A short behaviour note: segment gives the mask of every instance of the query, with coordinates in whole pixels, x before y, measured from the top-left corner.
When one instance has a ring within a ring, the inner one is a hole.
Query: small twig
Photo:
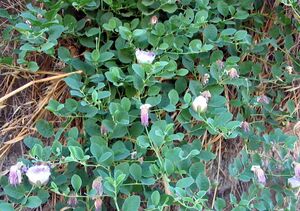
[[[214,192],[212,204],[211,209],[213,209],[215,201],[218,188],[219,184],[219,176],[221,161],[221,154],[222,140],[220,140],[219,143],[219,152],[218,163],[217,178],[217,182]]]
[[[54,80],[61,79],[74,74],[80,74],[83,72],[81,71],[77,71],[75,72],[69,73],[57,75],[56,76],[52,76],[47,78],[40,79],[35,81],[32,81],[22,86],[6,95],[0,98],[0,104],[1,104],[6,100],[14,95],[31,86],[38,83],[41,83]]]

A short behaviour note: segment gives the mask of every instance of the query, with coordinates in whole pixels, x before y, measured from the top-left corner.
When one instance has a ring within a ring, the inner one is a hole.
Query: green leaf
[[[179,96],[176,90],[174,89],[172,89],[168,94],[169,99],[171,104],[174,105],[176,105],[177,104],[179,100]]]
[[[142,170],[141,166],[135,163],[131,165],[129,169],[130,174],[132,175],[135,180],[140,180],[142,176]]]
[[[190,186],[194,183],[194,179],[191,177],[185,177],[187,178],[183,178],[179,180],[176,184],[176,187],[185,188],[189,187]]]
[[[169,13],[174,13],[177,9],[177,5],[175,4],[165,4],[161,6],[161,9],[166,12]]]
[[[100,62],[105,62],[111,59],[114,55],[112,52],[103,52],[105,53],[100,53],[99,63]]]
[[[238,9],[235,15],[234,16],[235,18],[239,20],[243,20],[247,18],[248,18],[249,15],[248,12],[241,10]]]
[[[48,42],[52,41],[56,40],[55,41],[60,37],[62,33],[65,29],[62,25],[56,25],[49,27],[49,31],[48,32],[49,36],[48,38]]]
[[[10,196],[11,197],[16,199],[20,199],[24,197],[25,195],[25,191],[23,187],[21,186],[13,187],[15,186],[8,185],[3,188],[6,195]]]
[[[217,5],[217,9],[219,13],[225,17],[227,16],[229,12],[228,8],[228,4],[226,2],[222,1],[218,1]]]
[[[71,157],[77,160],[83,160],[84,158],[84,153],[82,149],[80,147],[76,146],[69,146],[68,148],[71,154]]]
[[[14,209],[12,204],[5,202],[0,201],[0,210],[7,211],[13,211],[16,209]]]
[[[82,180],[81,180],[80,176],[79,176],[75,174],[74,174],[71,179],[71,183],[73,188],[74,188],[75,192],[78,192],[80,189],[82,184]]]
[[[160,200],[160,193],[158,191],[154,191],[151,195],[151,199],[152,203],[156,206],[159,204]]]
[[[53,127],[50,123],[46,121],[41,119],[42,120],[38,120],[36,124],[36,127],[38,131],[43,137],[48,138],[49,138],[54,135],[54,131]]]
[[[214,206],[217,211],[221,211],[224,210],[225,206],[226,208],[226,203],[224,199],[220,198],[217,198],[215,202],[215,206]]]
[[[71,58],[71,55],[68,49],[64,47],[59,47],[58,50],[58,57],[63,61],[67,63]]]
[[[206,40],[216,40],[217,36],[218,30],[215,25],[209,24],[211,25],[209,25],[204,29],[203,34]]]
[[[140,196],[131,196],[127,198],[123,204],[122,209],[122,211],[138,211],[138,210],[140,206]]]
[[[132,35],[132,32],[126,27],[120,26],[119,29],[119,33],[123,39],[127,40],[131,39]]]
[[[27,66],[29,67],[27,68],[33,72],[35,72],[39,70],[39,67],[37,63],[32,61],[31,61],[29,62],[28,62]]]
[[[39,207],[42,203],[42,200],[37,196],[30,196],[30,198],[29,196],[25,205],[27,207],[32,209],[35,208]]]

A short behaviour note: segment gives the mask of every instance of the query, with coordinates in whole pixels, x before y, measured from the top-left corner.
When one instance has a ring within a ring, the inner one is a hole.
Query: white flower
[[[199,113],[205,112],[207,109],[208,104],[207,103],[207,99],[203,96],[199,95],[201,96],[196,97],[192,103],[192,106],[193,110]]]
[[[289,184],[291,188],[299,188],[300,186],[300,180],[294,176],[294,177],[288,179],[288,184]]]
[[[155,53],[153,52],[144,51],[137,49],[136,48],[135,56],[136,54],[137,62],[140,64],[152,64],[153,60],[154,62],[155,57]]]
[[[41,164],[43,165],[37,165],[30,167],[26,173],[26,175],[28,178],[30,183],[34,185],[45,185],[48,183],[50,175],[51,175],[50,168],[48,165]]]

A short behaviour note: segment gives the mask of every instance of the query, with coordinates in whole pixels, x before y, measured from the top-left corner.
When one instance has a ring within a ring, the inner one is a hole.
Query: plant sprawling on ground
[[[18,159],[18,163],[10,167],[9,173],[0,178],[1,190],[0,210],[19,210],[42,207],[51,200],[57,200],[54,210],[121,210],[125,211],[146,210],[277,210],[281,209],[296,210],[299,202],[300,173],[299,140],[296,135],[299,115],[299,33],[300,25],[299,6],[296,0],[278,1],[246,0],[57,0],[41,0],[28,6],[19,14],[10,14],[8,10],[0,9],[0,16],[11,23],[2,32],[3,40],[16,40],[20,46],[15,51],[17,64],[33,72],[42,70],[39,58],[49,58],[61,71],[70,73],[64,80],[69,88],[70,97],[61,101],[51,99],[46,108],[64,121],[58,125],[41,119],[36,122],[37,133],[22,140],[28,152]],[[0,62],[13,65],[13,57],[1,57]],[[294,125],[294,133],[287,133],[287,125]],[[231,165],[222,165],[227,158]]]

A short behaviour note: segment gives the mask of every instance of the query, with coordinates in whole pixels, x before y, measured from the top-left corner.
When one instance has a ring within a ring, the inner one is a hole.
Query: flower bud
[[[154,15],[155,16],[152,16],[150,21],[151,25],[155,25],[158,21],[158,17]]]
[[[108,129],[102,124],[101,123],[100,130],[101,134],[105,136],[107,135],[108,131]]]
[[[223,69],[224,67],[224,62],[221,60],[217,60],[216,63],[218,65],[219,69]]]
[[[18,162],[18,163],[10,167],[9,176],[9,183],[14,186],[15,186],[19,185],[22,181],[22,174],[21,169],[23,165],[23,163],[22,162]]]
[[[289,74],[292,74],[293,70],[293,67],[291,66],[286,66],[285,69]]]
[[[245,133],[251,132],[250,131],[250,126],[248,122],[244,121],[243,121],[241,125],[241,127]]]
[[[148,126],[149,122],[149,110],[151,107],[151,105],[149,104],[144,104],[140,106],[141,114],[140,112],[141,118],[141,124],[144,126]]]
[[[294,165],[294,173],[296,178],[300,179],[300,163],[295,162],[293,163]]]
[[[99,196],[102,196],[103,194],[102,178],[103,177],[98,176],[100,177],[98,177],[95,179],[94,180],[92,184],[92,188],[97,192],[95,193]]]
[[[199,95],[201,96],[196,97],[192,103],[192,106],[193,110],[199,113],[205,112],[207,109],[207,99],[203,96]]]
[[[137,155],[137,151],[133,151],[131,154],[131,159],[136,159]]]
[[[72,207],[76,207],[76,206],[78,202],[76,195],[77,194],[73,192],[73,194],[72,192],[69,196],[68,202],[67,200],[68,205]]]
[[[201,97],[202,95],[207,101],[208,102],[211,97],[211,93],[209,91],[205,91],[201,93]]]
[[[260,166],[256,165],[255,165],[251,167],[251,171],[253,171],[257,178],[259,183],[263,184],[264,186],[266,183],[266,179],[264,171],[262,170]]]
[[[102,199],[101,198],[97,198],[94,203],[95,209],[96,211],[100,211],[102,206]]]
[[[268,97],[264,95],[261,96],[260,95],[257,99],[257,102],[267,104],[271,103],[270,102],[270,101]]]
[[[154,62],[155,57],[155,53],[153,52],[144,51],[137,49],[136,50],[135,54],[136,56],[137,62],[140,64],[152,64],[153,60]]]
[[[228,76],[232,79],[237,78],[239,78],[239,75],[236,69],[234,68],[232,68],[227,71]]]
[[[50,168],[48,165],[42,164],[40,165],[35,165],[31,167],[27,170],[26,175],[28,178],[29,182],[33,185],[45,185],[48,183],[50,175],[51,175]]]
[[[202,78],[201,81],[203,85],[205,85],[209,82],[210,76],[208,73],[205,73]]]

